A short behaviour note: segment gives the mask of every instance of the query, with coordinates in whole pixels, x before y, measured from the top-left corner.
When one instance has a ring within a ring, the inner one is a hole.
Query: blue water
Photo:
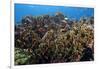
[[[87,17],[94,16],[94,9],[93,8],[79,7],[75,7],[61,6],[56,6],[42,5],[27,4],[15,4],[15,6],[13,7],[15,7],[14,11],[15,15],[15,23],[20,23],[21,20],[23,16],[30,15],[36,16],[41,15],[47,14],[51,15],[55,15],[56,12],[61,12],[66,16],[71,19],[73,18],[78,19],[80,19],[80,17],[85,16]]]

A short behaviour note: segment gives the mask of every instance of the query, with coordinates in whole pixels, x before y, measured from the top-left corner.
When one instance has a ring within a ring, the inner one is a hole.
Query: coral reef
[[[94,17],[86,18],[80,18],[80,20],[73,20],[67,19],[66,21],[66,18],[62,13],[58,12],[53,16],[48,15],[34,16],[27,16],[23,17],[20,25],[15,24],[15,65],[19,65],[34,64],[54,63],[71,62],[88,61],[93,61],[94,59]]]

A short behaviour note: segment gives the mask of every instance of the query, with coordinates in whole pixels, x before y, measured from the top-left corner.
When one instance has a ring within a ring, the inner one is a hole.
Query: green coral
[[[15,57],[14,55],[15,59],[15,65],[21,64],[21,65],[29,63],[29,59],[30,59],[32,55],[31,55],[27,52],[22,49],[18,48],[15,48]]]

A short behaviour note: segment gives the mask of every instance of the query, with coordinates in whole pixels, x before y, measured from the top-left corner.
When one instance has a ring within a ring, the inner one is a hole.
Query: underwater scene
[[[14,4],[14,65],[27,65],[38,64],[42,64],[61,63],[74,62],[93,61],[94,59],[94,8],[82,7],[78,7],[60,6],[44,5],[28,4]]]

